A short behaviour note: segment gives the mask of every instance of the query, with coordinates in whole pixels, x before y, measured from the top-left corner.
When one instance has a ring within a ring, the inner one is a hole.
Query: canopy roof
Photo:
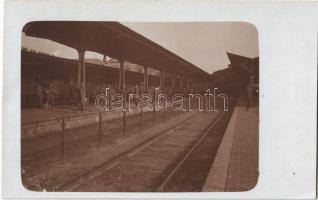
[[[92,22],[70,21],[39,21],[35,22],[30,22],[24,26],[23,31],[28,36],[43,38],[51,40],[60,43],[78,50],[85,50],[95,52],[118,59],[124,59],[130,62],[176,74],[199,80],[209,80],[210,78],[209,74],[198,67],[150,40],[117,22]]]
[[[227,52],[228,57],[231,63],[229,66],[231,68],[235,70],[235,71],[245,75],[248,76],[251,74],[256,75],[258,78],[259,68],[259,57],[252,58],[246,57],[239,55],[234,54]]]

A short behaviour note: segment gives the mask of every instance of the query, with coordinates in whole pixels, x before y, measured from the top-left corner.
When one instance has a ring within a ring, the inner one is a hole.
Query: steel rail
[[[117,165],[123,160],[131,156],[140,151],[158,139],[167,134],[173,129],[190,120],[198,116],[194,115],[191,115],[191,116],[174,125],[173,127],[170,127],[164,130],[152,137],[134,146],[128,150],[104,162],[90,170],[76,177],[69,181],[68,181],[57,187],[57,191],[71,191],[75,189],[88,180],[97,176],[105,172],[106,171],[111,169]]]
[[[184,163],[191,155],[193,152],[201,143],[211,131],[215,126],[220,119],[221,119],[225,112],[223,111],[218,115],[216,119],[213,120],[213,121],[200,137],[191,148],[187,153],[177,165],[168,175],[161,184],[157,187],[155,191],[158,192],[164,191],[163,190],[166,185],[176,173]]]

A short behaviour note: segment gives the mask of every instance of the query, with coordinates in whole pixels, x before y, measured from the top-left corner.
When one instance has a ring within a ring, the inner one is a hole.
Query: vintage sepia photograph
[[[259,42],[257,29],[253,24],[239,21],[227,22],[146,22],[86,21],[32,21],[24,25],[21,34],[21,172],[22,184],[27,190],[41,192],[225,192],[251,191],[256,185],[260,174],[259,168]]]

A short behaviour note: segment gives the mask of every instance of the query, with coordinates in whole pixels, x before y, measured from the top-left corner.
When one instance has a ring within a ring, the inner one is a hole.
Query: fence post
[[[143,111],[141,107],[140,118],[140,131],[142,131],[143,125]]]
[[[65,163],[66,159],[66,143],[65,139],[66,141],[65,135],[66,137],[65,133],[66,135],[66,128],[65,115],[63,111],[62,113],[62,120],[61,124],[62,132],[62,160],[63,164]]]
[[[156,116],[155,111],[156,105],[155,107],[156,100],[156,96],[155,98],[156,93],[154,89],[153,94],[154,94],[153,97],[153,128],[155,125],[155,120]]]
[[[123,90],[124,103],[123,116],[123,135],[125,138],[126,132],[126,92],[124,88]]]
[[[102,144],[102,118],[103,116],[101,110],[99,113],[99,148],[101,148]]]

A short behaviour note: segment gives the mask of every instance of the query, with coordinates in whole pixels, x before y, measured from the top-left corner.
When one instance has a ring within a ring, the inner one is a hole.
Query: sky
[[[229,52],[252,58],[259,56],[258,35],[256,28],[251,24],[243,22],[122,22],[122,24],[165,48],[197,66],[209,73],[225,68],[230,63],[225,52]],[[22,46],[55,55],[56,56],[68,58],[78,58],[77,52],[73,49],[49,40],[28,37],[23,34],[22,39]],[[93,52],[89,52],[84,55],[88,58],[95,58],[102,59],[102,55]]]

